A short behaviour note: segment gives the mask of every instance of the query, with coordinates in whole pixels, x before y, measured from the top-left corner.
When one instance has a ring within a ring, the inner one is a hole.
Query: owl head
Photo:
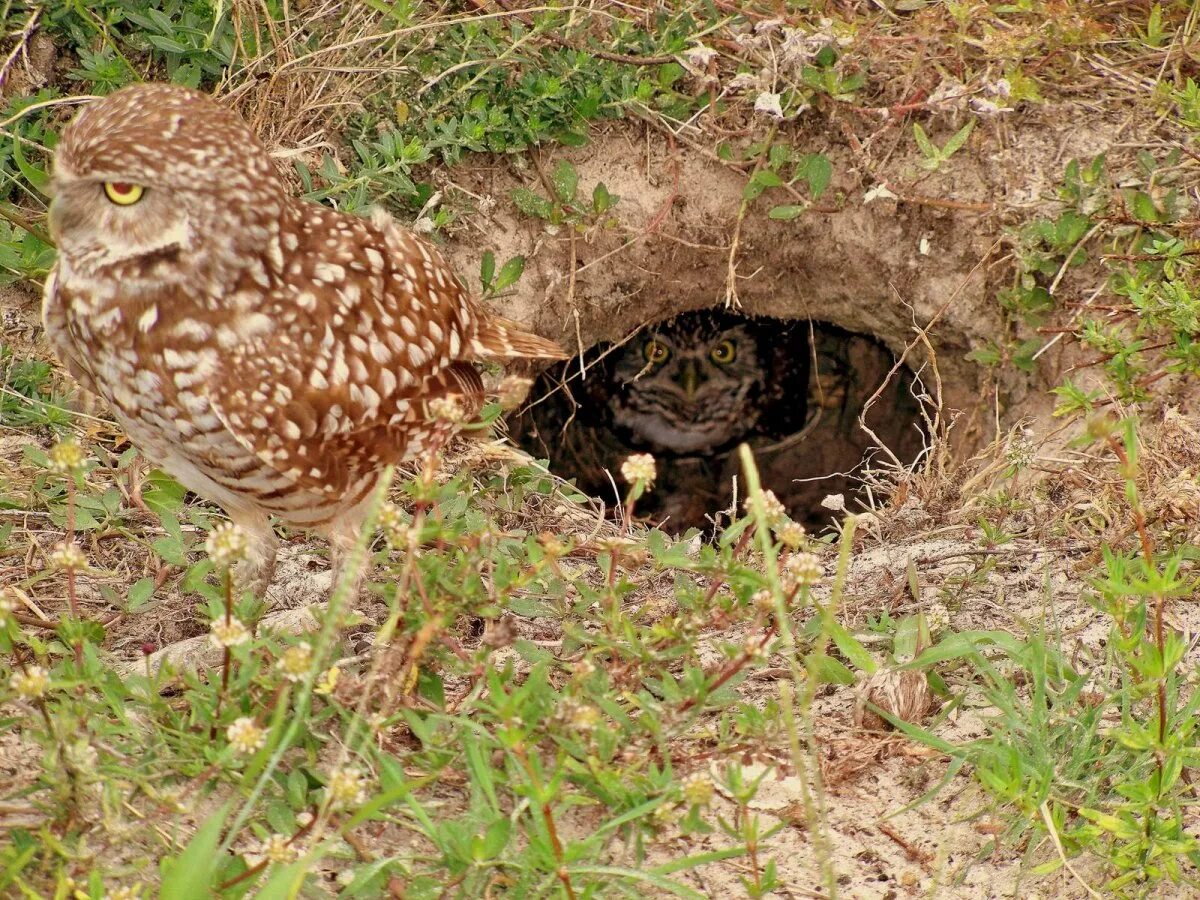
[[[645,330],[621,347],[612,366],[614,381],[610,403],[612,423],[635,445],[675,455],[711,453],[728,447],[754,431],[760,414],[760,400],[768,373],[764,348],[760,347],[761,333],[750,320],[715,311],[699,315],[689,314]]]
[[[266,151],[243,120],[202,93],[170,85],[150,84],[130,86],[85,107],[64,131],[55,154],[49,223],[60,252],[60,264],[65,274],[86,278],[119,279],[124,293],[134,293],[142,286],[159,287],[174,277],[233,279],[240,269],[239,261],[260,253],[273,232],[287,202],[285,187]]]

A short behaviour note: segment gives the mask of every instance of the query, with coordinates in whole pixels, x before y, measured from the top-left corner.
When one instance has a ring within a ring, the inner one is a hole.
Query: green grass
[[[339,662],[337,609],[307,636],[267,633],[238,644],[200,672],[148,671],[135,648],[158,649],[158,636],[202,636],[228,618],[251,625],[271,613],[261,599],[233,596],[222,556],[204,547],[221,516],[157,472],[142,485],[147,512],[129,502],[134,453],[104,420],[73,413],[68,381],[17,337],[0,348],[0,455],[1,734],[22,766],[3,797],[0,893],[27,897],[454,896],[704,896],[692,874],[722,870],[745,896],[762,897],[785,883],[787,819],[762,811],[760,760],[800,779],[813,886],[829,897],[861,888],[841,885],[824,751],[838,736],[820,717],[870,677],[920,671],[941,708],[931,722],[890,721],[907,741],[937,753],[937,777],[970,774],[998,826],[979,854],[1022,858],[1021,877],[1071,891],[1137,897],[1197,884],[1200,850],[1192,833],[1198,699],[1195,660],[1172,621],[1195,586],[1197,486],[1189,432],[1161,422],[1162,388],[1200,375],[1195,194],[1200,143],[1196,10],[1185,4],[982,3],[794,4],[787,22],[773,22],[776,4],[714,2],[557,9],[373,1],[311,20],[297,3],[128,2],[20,4],[0,2],[11,48],[37,27],[55,40],[62,70],[34,96],[10,96],[0,116],[0,285],[38,283],[54,259],[43,225],[46,162],[77,93],[104,94],[141,78],[168,79],[298,111],[269,121],[270,139],[290,147],[323,132],[320,162],[289,171],[307,196],[354,212],[378,202],[443,234],[475,215],[479,199],[454,185],[454,172],[484,160],[539,167],[538,154],[589,143],[601,129],[639,127],[741,173],[745,189],[730,209],[729,296],[735,297],[738,233],[751,216],[787,221],[864,202],[837,189],[834,165],[812,134],[878,131],[913,166],[899,192],[933,198],[995,135],[996,116],[1020,139],[1022,119],[1082,96],[1138,124],[1158,117],[1172,135],[1092,158],[1065,161],[1053,198],[1003,213],[1008,261],[993,274],[1006,328],[971,356],[1005,377],[1048,376],[1088,481],[1079,500],[1060,457],[1048,482],[1034,482],[1035,447],[1015,438],[989,456],[917,472],[905,489],[958,498],[929,512],[930,530],[955,528],[969,565],[938,581],[910,556],[903,615],[850,574],[869,545],[848,519],[839,538],[800,538],[773,518],[747,459],[748,509],[712,544],[591,519],[574,491],[528,460],[467,454],[470,466],[402,473],[363,546],[380,626],[375,656]],[[499,200],[547,234],[618,224],[623,207],[607,186],[581,193],[574,164],[552,159],[535,186]],[[1071,544],[1074,595],[1048,581],[1036,603],[976,628],[955,623],[974,598],[1006,608],[994,591],[1004,553]],[[524,260],[481,253],[481,288],[496,294],[518,282]],[[956,739],[950,719],[963,709],[980,716],[982,736]],[[324,66],[342,71],[311,104],[297,103]],[[254,78],[292,60],[313,65],[277,85]],[[1105,637],[1083,641],[1064,621],[1083,613]],[[1073,352],[1068,372],[1051,368],[1059,345]],[[861,146],[855,162],[868,172],[879,159]]]

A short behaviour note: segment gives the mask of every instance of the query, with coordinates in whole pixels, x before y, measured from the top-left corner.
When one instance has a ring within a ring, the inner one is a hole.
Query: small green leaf
[[[13,158],[19,170],[29,184],[43,196],[48,196],[49,176],[44,170],[28,162],[24,155],[21,140],[14,137],[13,142]]]
[[[823,154],[807,154],[801,161],[796,170],[794,178],[803,177],[807,182],[810,194],[813,200],[817,200],[825,193],[832,179],[832,162]]]
[[[127,593],[126,612],[135,612],[142,606],[150,600],[154,592],[154,578],[147,577],[139,580],[132,585]]]
[[[206,819],[180,855],[162,860],[162,876],[159,897],[169,897],[173,900],[207,900],[211,897],[213,884],[220,867],[227,858],[216,851],[229,809],[228,804]]]
[[[593,207],[593,211],[598,214],[602,213],[613,207],[619,198],[612,196],[603,182],[599,182],[594,186],[592,197]]]
[[[976,121],[972,119],[949,140],[941,152],[943,158],[949,157],[962,148],[972,131]]]
[[[780,205],[771,208],[768,213],[768,217],[775,220],[787,221],[794,219],[803,213],[807,207],[803,205],[791,204],[789,205]]]
[[[806,656],[806,666],[819,683],[831,683],[849,685],[855,683],[855,677],[852,671],[835,658],[827,655],[813,653]]]
[[[528,215],[547,220],[551,219],[553,212],[553,207],[549,200],[525,188],[518,188],[513,191],[512,196],[513,201],[520,211]]]
[[[558,164],[553,175],[552,180],[556,194],[563,203],[571,203],[575,198],[578,186],[578,173],[574,166],[567,160],[562,160]]]
[[[495,274],[495,256],[493,252],[489,250],[483,254],[481,262],[480,278],[483,290],[490,290],[492,285]]]
[[[517,282],[523,273],[525,262],[525,257],[518,255],[507,260],[501,269],[493,287],[494,292],[503,291]]]
[[[939,154],[932,144],[926,133],[920,124],[914,122],[913,127],[913,132],[915,140],[922,154],[928,158],[937,158]]]

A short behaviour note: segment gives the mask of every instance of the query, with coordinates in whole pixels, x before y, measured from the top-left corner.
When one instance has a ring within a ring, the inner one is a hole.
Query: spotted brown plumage
[[[478,411],[484,391],[472,360],[565,357],[557,345],[489,316],[471,299],[437,249],[378,212],[366,220],[291,197],[265,149],[241,118],[201,93],[168,85],[142,85],[124,89],[85,108],[64,132],[55,155],[50,223],[60,256],[45,285],[44,320],[53,347],[72,375],[107,401],[134,444],[189,489],[219,504],[252,537],[252,566],[258,588],[269,580],[276,545],[269,517],[325,534],[339,557],[352,545],[383,467],[423,453],[451,425],[430,410],[431,401],[455,399],[468,416]]]

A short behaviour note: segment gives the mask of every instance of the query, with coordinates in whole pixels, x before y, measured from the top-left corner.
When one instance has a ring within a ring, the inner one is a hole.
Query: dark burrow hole
[[[736,448],[743,440],[753,447],[764,485],[774,491],[794,518],[814,533],[828,528],[835,515],[821,505],[827,495],[842,494],[852,509],[865,464],[877,456],[880,441],[906,465],[918,457],[925,440],[913,373],[903,366],[889,381],[895,355],[876,339],[822,323],[743,316],[716,309],[683,314],[643,329],[620,345],[601,344],[539,376],[525,408],[509,421],[513,438],[533,456],[549,459],[551,469],[612,508],[617,494],[628,488],[619,478],[620,463],[633,452],[648,452],[655,456],[658,476],[652,491],[637,502],[636,515],[675,533],[723,522],[736,490],[743,494]],[[866,402],[887,382],[865,419],[877,442],[858,421]]]

